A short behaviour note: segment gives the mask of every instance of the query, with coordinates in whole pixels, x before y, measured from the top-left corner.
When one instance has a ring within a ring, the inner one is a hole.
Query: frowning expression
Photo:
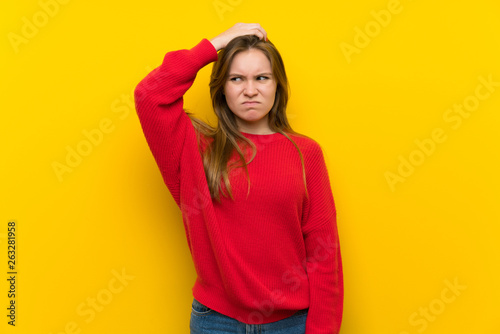
[[[249,50],[240,52],[234,57],[230,66],[228,77],[224,86],[224,92],[227,104],[236,117],[238,125],[242,131],[249,128],[254,129],[260,128],[264,129],[268,129],[268,124],[267,122],[268,114],[274,104],[276,92],[277,84],[272,72],[271,64],[269,60],[263,52],[257,49],[251,49]]]

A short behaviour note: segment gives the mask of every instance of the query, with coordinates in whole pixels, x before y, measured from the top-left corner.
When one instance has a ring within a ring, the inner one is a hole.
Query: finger
[[[261,36],[260,36],[261,38],[260,39],[264,41],[266,40],[266,36],[267,34],[265,30],[261,28],[259,29]]]
[[[266,35],[265,31],[261,28],[261,29],[256,30],[255,35],[260,38],[258,39],[265,40]]]
[[[252,24],[248,24],[247,28],[250,30],[259,30],[265,37],[266,33],[265,31],[260,24],[256,23],[250,23]]]
[[[267,38],[267,33],[264,28],[263,29],[260,25],[260,23],[257,28],[260,31],[261,35],[262,36],[260,36],[262,40],[266,40]]]

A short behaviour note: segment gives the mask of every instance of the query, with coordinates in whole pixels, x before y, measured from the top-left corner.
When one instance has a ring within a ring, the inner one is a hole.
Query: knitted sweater
[[[160,66],[150,72],[136,87],[134,93],[136,109],[145,137],[167,187],[181,211],[188,244],[198,277],[192,289],[194,298],[215,311],[248,324],[263,324],[277,321],[293,315],[297,310],[309,308],[306,324],[306,334],[337,334],[341,323],[343,307],[343,277],[339,242],[336,223],[336,211],[327,170],[321,147],[314,140],[304,136],[289,134],[300,148],[304,159],[309,199],[306,196],[300,157],[296,147],[281,133],[259,135],[241,132],[257,146],[257,155],[248,165],[250,184],[249,194],[245,170],[241,168],[233,169],[229,176],[235,201],[223,196],[220,204],[211,199],[200,153],[207,147],[198,141],[195,128],[183,108],[183,96],[193,83],[198,71],[208,64],[218,59],[218,53],[209,40],[203,38],[194,48],[167,52]],[[251,157],[251,150],[246,150],[247,160]]]

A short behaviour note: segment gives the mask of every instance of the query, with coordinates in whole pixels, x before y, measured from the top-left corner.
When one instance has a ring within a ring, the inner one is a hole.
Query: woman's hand
[[[225,47],[233,38],[244,35],[255,35],[261,39],[267,40],[267,34],[265,30],[257,23],[237,23],[232,27],[213,38],[209,40],[213,45],[217,51]]]

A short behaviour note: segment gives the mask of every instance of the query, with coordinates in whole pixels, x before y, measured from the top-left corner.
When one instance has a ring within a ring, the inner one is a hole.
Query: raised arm
[[[265,39],[267,35],[263,28],[258,24],[238,23],[210,40],[204,39],[192,48],[168,52],[165,56],[161,65],[149,73],[136,87],[134,93],[136,109],[146,139],[165,182],[177,204],[180,205],[179,187],[181,158],[185,149],[192,149],[192,144],[196,137],[195,129],[188,115],[183,110],[183,96],[193,83],[199,70],[208,64],[218,59],[217,51],[225,47],[230,40],[241,35],[253,34]]]
[[[168,52],[165,56],[161,65],[149,73],[136,87],[134,93],[136,109],[145,137],[162,175],[164,181],[178,205],[180,205],[179,188],[180,158],[182,154],[186,140],[194,140],[196,135],[190,118],[183,110],[183,96],[193,83],[197,73],[204,66],[218,58],[216,50],[210,41],[204,39],[190,50],[186,49]]]

